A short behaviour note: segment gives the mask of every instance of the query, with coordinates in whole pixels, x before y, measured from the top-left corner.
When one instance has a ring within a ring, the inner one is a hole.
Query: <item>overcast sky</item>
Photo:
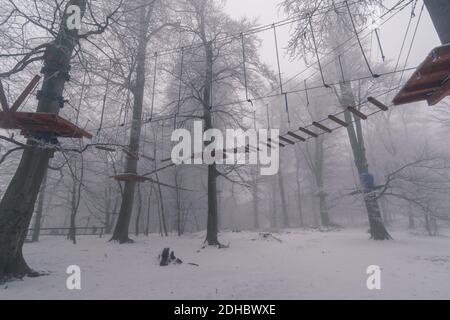
[[[236,18],[245,16],[251,18],[258,18],[259,23],[263,25],[272,23],[285,18],[279,9],[278,5],[282,0],[227,0],[226,9],[230,15]],[[411,7],[408,7],[381,28],[381,40],[383,44],[383,48],[388,59],[397,60],[401,45],[411,13]],[[417,66],[435,46],[441,45],[432,25],[428,12],[425,9],[417,34],[412,51],[408,66]],[[260,35],[264,41],[264,46],[262,50],[263,59],[274,67],[275,59],[275,51],[273,43],[273,32],[269,31],[261,34]],[[284,55],[282,55],[282,69],[284,75],[288,76],[300,71],[295,69],[284,51]],[[289,37],[288,32],[288,28],[279,29],[280,47],[286,47]],[[422,7],[423,2],[419,0],[416,11],[416,17],[411,28],[410,35],[412,35]],[[404,55],[406,56],[410,43],[411,38],[408,38]],[[392,6],[396,1],[386,1],[386,6]]]

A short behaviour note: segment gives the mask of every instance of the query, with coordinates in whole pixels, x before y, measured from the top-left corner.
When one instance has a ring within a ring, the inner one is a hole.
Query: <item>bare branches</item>
[[[12,59],[3,65],[7,68],[11,63],[15,64],[6,71],[0,72],[0,78],[9,77],[22,71],[32,64],[43,60],[45,51],[50,44],[56,39],[59,31],[56,28],[59,24],[60,17],[66,18],[65,14],[62,7],[62,2],[55,1],[52,3],[43,2],[38,4],[36,0],[33,0],[34,6],[30,9],[14,0],[8,0],[12,10],[0,24],[0,28],[7,28],[10,30],[23,29],[14,39],[10,38],[11,45],[4,49],[11,52],[0,54],[0,58],[8,58]],[[94,11],[90,1],[86,1],[90,15],[90,21],[84,22],[83,26],[87,26],[93,29],[79,35],[73,39],[79,44],[79,40],[87,40],[89,37],[99,35],[105,32],[112,24],[116,22],[116,18],[123,4],[123,0],[118,0],[117,4],[110,13],[106,15],[104,22],[99,22],[95,15],[101,15],[101,11],[106,10],[102,7],[98,8]],[[36,42],[43,42],[36,46]],[[27,45],[29,43],[35,46]]]
[[[6,152],[6,153],[1,156],[0,161],[0,165],[5,161],[8,156],[15,152],[24,150],[24,148],[22,147],[17,147],[12,149],[11,149]]]
[[[89,31],[83,34],[79,35],[80,40],[81,39],[86,39],[91,36],[101,34],[105,32],[112,22],[114,22],[114,18],[122,7],[123,3],[124,0],[120,0],[118,4],[114,10],[108,15],[107,15],[104,23],[99,23],[96,19],[91,6],[90,2],[88,2],[88,6],[90,14],[91,17],[94,22],[94,24],[97,29],[95,30]]]

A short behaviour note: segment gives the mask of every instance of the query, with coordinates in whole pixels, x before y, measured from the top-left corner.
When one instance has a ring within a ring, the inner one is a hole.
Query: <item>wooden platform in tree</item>
[[[435,48],[427,57],[414,73],[405,85],[393,100],[394,105],[401,105],[421,101],[427,101],[430,106],[435,105],[450,94],[450,44],[449,44]]]
[[[79,139],[84,138],[91,139],[92,135],[86,131],[78,127],[74,124],[58,115],[49,113],[14,112],[1,111],[0,114],[0,127],[4,129],[20,129],[22,134],[29,136],[36,134],[51,134],[58,137],[67,138],[74,138]]]
[[[121,174],[113,176],[111,177],[118,181],[125,182],[137,182],[139,183],[148,181],[152,179],[150,179],[146,177],[131,173],[124,173],[126,174]]]

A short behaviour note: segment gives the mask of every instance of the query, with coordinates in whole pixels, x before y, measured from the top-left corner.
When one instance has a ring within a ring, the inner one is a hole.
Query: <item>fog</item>
[[[201,0],[162,0],[110,1],[66,0],[58,7],[50,0],[0,1],[0,100],[3,109],[0,119],[0,285],[12,281],[11,298],[36,298],[37,292],[49,289],[48,298],[58,295],[51,287],[63,280],[68,257],[75,259],[71,264],[88,265],[89,289],[82,298],[219,299],[375,298],[358,275],[372,265],[387,266],[390,289],[381,298],[415,298],[416,286],[410,281],[433,271],[433,277],[420,298],[449,298],[443,266],[428,261],[444,256],[446,267],[450,216],[450,151],[448,147],[450,116],[447,92],[449,49],[441,44],[446,28],[433,24],[429,9],[423,1],[372,0],[362,1]],[[102,287],[127,260],[136,276],[123,275],[121,285],[131,290],[115,295],[94,288],[94,283]],[[183,283],[171,289],[163,283],[172,279],[159,268],[168,265],[179,268]],[[343,292],[328,290],[324,280],[337,272],[345,275],[333,284]],[[414,259],[408,278],[396,279],[392,270],[404,269]],[[39,277],[39,283],[18,284],[13,280],[27,275]],[[299,275],[293,275],[295,268],[312,270],[311,284]],[[203,280],[189,272],[188,267],[209,268]],[[274,295],[265,296],[262,287],[274,284]],[[240,267],[242,280],[226,283]],[[289,267],[276,265],[274,261],[287,256]],[[160,292],[145,292],[145,286],[160,285]],[[56,270],[46,283],[42,270]],[[98,269],[106,266],[108,275],[96,276]],[[393,105],[402,93],[406,102]],[[316,270],[314,260],[324,258],[320,267]],[[138,267],[152,265],[146,274]],[[420,248],[415,258],[411,258],[414,247]],[[351,283],[347,290],[341,280]],[[356,261],[347,267],[344,260]],[[175,248],[177,257],[168,256]],[[212,277],[223,271],[224,277]],[[225,283],[219,289],[216,280]],[[245,288],[240,282],[252,282]],[[252,274],[262,264],[260,273]]]

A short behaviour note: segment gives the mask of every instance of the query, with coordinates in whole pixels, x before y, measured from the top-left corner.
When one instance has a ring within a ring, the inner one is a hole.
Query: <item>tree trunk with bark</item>
[[[207,230],[206,243],[211,246],[221,246],[221,245],[218,239],[218,210],[217,187],[217,171],[216,164],[208,165],[207,190],[208,207],[207,226]],[[206,63],[206,71],[204,84],[203,101],[203,107],[204,129],[206,131],[214,128],[211,110],[211,105],[212,99],[211,95],[212,91],[213,63],[213,58],[212,43],[207,40],[205,32],[205,27],[203,24],[201,27],[202,38],[205,49]],[[207,147],[208,143],[205,144]]]
[[[73,177],[72,194],[71,209],[70,224],[70,228],[68,236],[69,240],[76,244],[76,219],[78,212],[81,200],[81,196],[84,177],[84,160],[82,154],[80,158],[81,160],[80,175],[79,179],[76,175],[76,170],[72,172]]]
[[[295,150],[294,152],[296,160],[296,178],[297,192],[297,196],[298,210],[300,227],[302,228],[305,226],[303,214],[303,204],[301,183],[300,178],[301,180],[300,169],[300,161],[299,156],[297,151]]]
[[[39,148],[34,141],[29,140],[23,154],[17,170],[6,191],[0,203],[0,282],[12,277],[21,277],[25,275],[38,275],[32,271],[23,258],[22,248],[32,216],[36,200],[50,160],[53,156],[53,150]],[[41,90],[46,95],[39,98],[37,112],[59,113],[60,102],[48,97],[62,97],[67,79],[66,75],[70,68],[70,63],[74,48],[78,41],[78,29],[71,30],[67,28],[68,15],[64,14],[61,23],[60,29],[55,40],[47,46],[44,57],[43,82]],[[75,5],[79,7],[83,16],[86,9],[86,0],[70,0],[66,6]]]
[[[153,189],[154,188],[150,187],[148,198],[147,206],[148,204],[147,212],[146,223],[145,232],[145,236],[147,236],[148,238],[150,231],[150,221],[152,202],[152,195]]]
[[[129,145],[129,151],[126,158],[125,169],[125,173],[137,174],[138,164],[138,156],[140,147],[140,143],[145,86],[147,47],[149,39],[147,34],[150,26],[150,21],[153,11],[153,5],[148,6],[143,6],[139,11],[139,24],[138,33],[139,31],[138,41],[136,75],[135,84],[130,86],[134,96],[133,113]],[[136,181],[126,181],[124,187],[121,206],[118,219],[116,225],[111,241],[118,241],[120,244],[132,242],[129,236],[129,230],[131,218],[133,210]]]
[[[272,202],[270,217],[270,224],[272,229],[278,231],[279,227],[278,225],[277,202],[277,195],[276,180],[272,180],[270,184],[271,190],[271,204]]]
[[[362,177],[365,175],[370,175],[369,167],[367,159],[364,138],[360,120],[355,118],[349,111],[345,111],[345,122],[352,124],[347,127],[347,131],[349,138],[356,166],[362,185],[363,185]],[[367,211],[370,228],[371,238],[375,240],[388,240],[392,239],[385,226],[382,217],[376,193],[364,187],[364,203]],[[356,106],[356,102],[352,90],[351,85],[349,82],[340,84],[341,91],[340,100],[342,107]]]
[[[176,208],[177,212],[176,229],[179,237],[183,234],[182,227],[182,217],[181,198],[181,190],[179,189],[180,185],[179,176],[180,174],[178,170],[176,169],[174,177],[176,189]]]
[[[286,196],[284,181],[282,170],[278,173],[278,183],[280,196],[282,209],[283,221],[283,227],[285,228],[289,228],[290,226],[288,212]]]
[[[156,188],[157,188],[159,199],[160,213],[161,233],[161,234],[166,236],[167,238],[168,236],[168,231],[166,218],[165,211],[164,200],[160,182],[158,173],[155,174],[157,184]]]
[[[44,177],[44,179],[42,183],[40,193],[39,191],[38,203],[36,211],[33,229],[32,238],[32,242],[39,242],[40,233],[42,220],[43,215],[46,191],[47,177],[47,172]]]
[[[140,185],[138,185],[138,205],[135,223],[135,235],[136,237],[139,236],[140,232],[141,219],[142,207],[142,193]]]
[[[253,226],[256,231],[260,228],[259,217],[259,197],[258,193],[259,193],[258,183],[257,176],[257,172],[254,172],[253,175],[252,193],[253,217]]]
[[[319,137],[315,139],[315,164],[313,165],[314,169],[314,175],[318,192],[317,196],[319,200],[319,208],[321,223],[322,226],[326,227],[330,227],[330,221],[327,204],[326,197],[327,196],[324,189],[324,143],[324,137]]]
[[[434,25],[442,44],[450,43],[450,1],[446,0],[423,0],[429,12]]]

